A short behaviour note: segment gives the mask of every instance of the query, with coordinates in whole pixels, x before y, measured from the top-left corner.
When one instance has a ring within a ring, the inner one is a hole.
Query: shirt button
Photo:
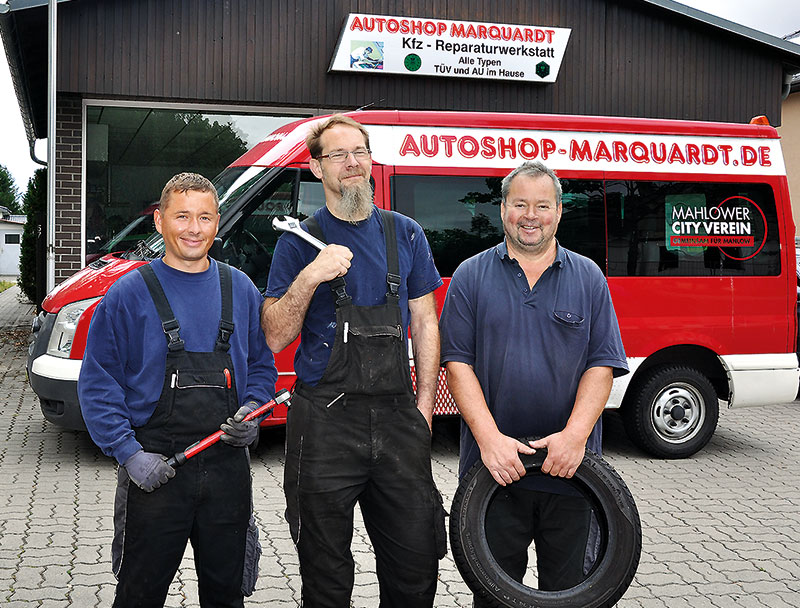
[[[520,277],[522,276],[521,273],[518,273],[517,276]]]
[[[568,319],[571,318],[571,314],[568,313],[566,316]]]

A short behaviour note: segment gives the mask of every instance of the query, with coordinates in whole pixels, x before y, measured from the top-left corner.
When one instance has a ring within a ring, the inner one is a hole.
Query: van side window
[[[556,234],[559,243],[566,248],[591,259],[606,273],[606,257],[605,226],[603,196],[603,182],[596,180],[561,179],[562,191],[562,214]]]
[[[313,214],[316,211],[325,205],[325,196],[322,183],[310,170],[302,170],[300,178],[297,211],[296,218],[302,221]]]
[[[437,269],[442,276],[450,276],[462,261],[502,241],[503,233],[500,215],[501,192],[500,187],[501,177],[440,176],[399,175],[391,178],[392,198],[394,210],[415,219],[423,228],[431,247]]]
[[[262,293],[266,288],[268,275],[275,246],[280,233],[272,228],[272,218],[282,215],[290,215],[304,219],[325,203],[321,184],[310,171],[301,171],[298,189],[299,199],[295,207],[295,185],[298,178],[298,171],[294,169],[285,170],[245,204],[233,226],[224,230],[224,234],[220,234],[223,244],[221,260],[245,272]]]
[[[772,188],[766,184],[637,181],[610,180],[606,184],[606,198],[608,217],[609,276],[774,276],[780,273],[780,250],[775,202]]]
[[[449,277],[462,261],[501,242],[504,236],[500,214],[502,177],[400,175],[392,177],[392,198],[395,210],[411,217],[421,224],[430,243],[437,268],[442,276]],[[562,216],[557,235],[562,245],[592,259],[605,271],[605,247],[602,184],[598,181],[564,179],[562,183]]]

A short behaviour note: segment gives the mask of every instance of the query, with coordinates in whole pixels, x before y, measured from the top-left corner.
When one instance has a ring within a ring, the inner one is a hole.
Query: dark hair
[[[306,138],[306,144],[309,150],[311,157],[317,159],[323,154],[322,146],[320,142],[322,134],[329,129],[339,125],[346,125],[354,128],[358,130],[362,133],[367,149],[369,149],[369,135],[365,127],[353,119],[342,114],[334,114],[328,119],[313,126],[310,130]]]
[[[502,197],[504,205],[508,196],[513,179],[520,175],[535,178],[541,177],[546,175],[552,179],[554,185],[556,196],[556,203],[560,206],[562,199],[562,188],[559,179],[552,170],[539,161],[526,161],[506,176],[502,181],[501,188]]]
[[[169,180],[162,191],[159,203],[159,209],[162,213],[170,196],[173,192],[184,193],[188,191],[211,192],[215,202],[219,206],[219,198],[216,189],[210,181],[201,175],[194,173],[184,172],[176,175]]]

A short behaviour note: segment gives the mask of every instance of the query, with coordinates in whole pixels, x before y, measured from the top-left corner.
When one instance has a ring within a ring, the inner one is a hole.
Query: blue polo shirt
[[[598,266],[587,258],[558,246],[555,262],[541,275],[531,291],[524,273],[517,261],[510,257],[504,242],[463,262],[453,274],[440,321],[442,343],[441,362],[455,361],[471,365],[476,373],[489,408],[501,432],[512,437],[544,436],[563,430],[571,413],[580,379],[588,368],[602,366],[612,367],[615,378],[628,372],[626,357],[606,280]],[[463,423],[460,456],[460,476],[480,458],[480,451],[468,427]],[[588,449],[601,454],[601,425],[599,420],[587,442]]]
[[[345,245],[353,252],[351,266],[344,278],[354,305],[362,307],[386,304],[387,281],[387,268],[383,221],[376,207],[368,219],[355,223],[344,221],[335,217],[324,206],[313,214],[329,244]],[[443,284],[435,266],[429,244],[420,225],[410,218],[394,212],[401,282],[399,290],[403,326],[406,336],[410,318],[407,300],[422,297]],[[301,331],[301,341],[295,355],[294,368],[299,380],[308,385],[315,386],[321,378],[328,363],[333,346],[336,329],[334,300],[329,285],[323,282],[317,289],[309,306]],[[266,297],[278,298],[282,297],[301,270],[314,260],[320,251],[293,234],[285,233],[277,240],[269,275]]]

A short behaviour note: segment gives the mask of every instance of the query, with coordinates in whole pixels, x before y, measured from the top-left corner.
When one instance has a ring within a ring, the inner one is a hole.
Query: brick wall
[[[81,99],[59,96],[57,100],[56,123],[56,193],[55,208],[56,212],[55,229],[55,285],[59,284],[84,266],[81,254],[81,158],[82,154],[81,121]]]

